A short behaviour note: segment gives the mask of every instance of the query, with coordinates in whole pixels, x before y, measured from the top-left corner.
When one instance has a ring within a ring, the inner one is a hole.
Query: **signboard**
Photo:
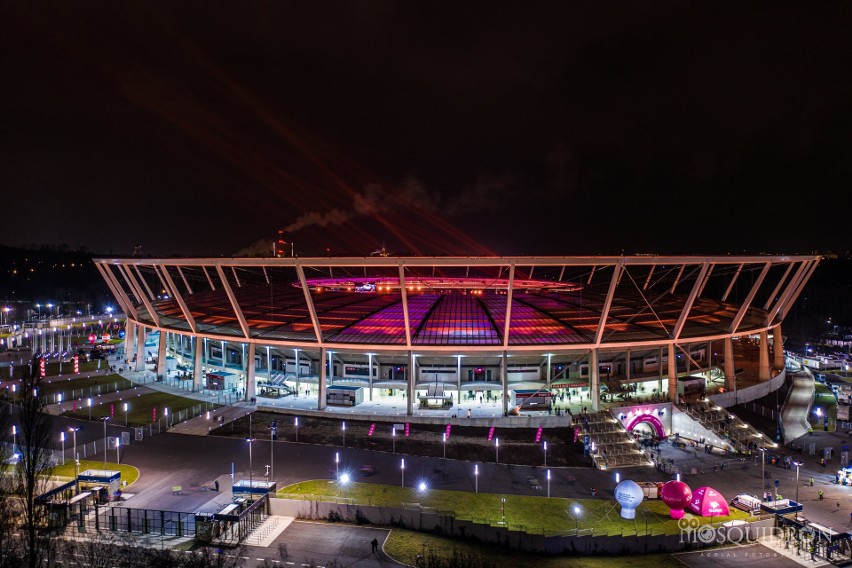
[[[837,420],[849,421],[849,405],[837,405]]]
[[[141,427],[136,427],[135,429],[134,427],[135,439],[137,441],[142,441],[144,436],[144,429]]]
[[[105,342],[106,342],[110,341],[111,337],[111,335],[109,334],[103,334],[101,337],[101,339]]]
[[[130,436],[130,432],[121,432],[121,444],[124,446],[130,445],[131,440]]]

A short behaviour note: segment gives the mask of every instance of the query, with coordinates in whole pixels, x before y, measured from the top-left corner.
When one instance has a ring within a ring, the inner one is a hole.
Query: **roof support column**
[[[781,327],[780,323],[773,328],[773,344],[774,366],[776,369],[780,370],[785,368],[785,362],[783,346],[783,339]]]
[[[660,345],[658,353],[658,384],[657,391],[661,397],[662,395],[662,387],[663,369],[662,364],[663,366],[663,347]]]
[[[203,346],[204,340],[197,336],[193,336],[192,338],[194,350],[193,364],[192,387],[193,392],[199,390],[203,384],[203,371],[202,369],[204,364],[203,351]]]
[[[407,383],[407,405],[406,412],[409,416],[413,415],[414,399],[415,391],[414,384],[415,386],[416,368],[415,369],[416,359],[413,351],[408,351],[409,361]]]
[[[145,361],[146,357],[145,348],[146,335],[147,331],[145,327],[141,326],[137,326],[136,357],[135,372],[145,372]]]
[[[723,339],[724,345],[724,385],[726,390],[730,391],[736,389],[735,382],[736,378],[735,373],[735,363],[734,359],[732,337],[727,337]]]
[[[327,368],[328,362],[327,351],[325,347],[320,347],[320,362],[319,366],[320,370],[318,381],[318,395],[317,406],[318,410],[325,410],[327,403],[327,398],[326,394],[327,384]]]
[[[256,379],[255,375],[256,371],[255,359],[256,353],[256,345],[253,343],[249,343],[246,356],[244,363],[246,366],[246,391],[245,398],[249,401],[256,396]]]
[[[677,363],[676,344],[670,343],[668,349],[668,401],[675,403],[678,401],[678,380]]]
[[[461,355],[457,355],[457,364],[456,368],[457,374],[457,416],[461,416],[460,412],[461,412],[460,408],[462,399],[461,392],[461,379],[462,381],[461,372]]]
[[[589,394],[591,408],[594,412],[598,412],[600,409],[600,387],[599,364],[599,354],[598,349],[590,349],[589,360],[589,374],[590,378],[589,382],[590,396]]]
[[[503,416],[507,416],[508,412],[508,370],[507,351],[503,350],[501,358],[501,390],[502,410]]]
[[[630,392],[630,384],[632,372],[631,355],[631,350],[627,348],[625,359],[625,370],[628,395]]]
[[[761,381],[765,381],[770,379],[769,353],[768,348],[768,331],[761,331],[759,335],[759,360],[758,379]]]
[[[157,378],[161,379],[165,382],[167,370],[166,363],[167,338],[169,334],[162,329],[159,334],[158,351],[157,364],[156,368]]]
[[[134,322],[127,318],[125,325],[124,355],[125,359],[125,363],[129,368],[132,361],[132,356],[135,352],[136,330],[137,326],[135,322]]]
[[[300,358],[299,349],[294,349],[296,382],[296,392],[295,396],[297,399],[299,395],[300,385]],[[271,365],[271,360],[270,349],[271,348],[267,347],[267,367],[269,371],[270,382],[271,380],[271,374],[272,370]],[[286,375],[286,357],[284,363],[284,371]]]
[[[368,353],[368,370],[369,376],[368,374],[369,396],[369,401],[373,402],[373,372],[372,357],[372,353]]]

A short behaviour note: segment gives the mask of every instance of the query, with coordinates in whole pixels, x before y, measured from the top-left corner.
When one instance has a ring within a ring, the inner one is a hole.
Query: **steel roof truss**
[[[250,330],[244,315],[238,304],[237,300],[229,283],[223,269],[220,265],[216,264],[215,268],[222,284],[224,290],[230,302],[235,315],[237,318],[245,339],[250,339]]]

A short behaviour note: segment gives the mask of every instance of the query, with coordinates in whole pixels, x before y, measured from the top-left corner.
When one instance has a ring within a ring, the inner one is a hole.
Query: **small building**
[[[358,386],[340,385],[335,385],[327,387],[326,398],[327,404],[337,406],[355,406],[363,402],[363,387]]]

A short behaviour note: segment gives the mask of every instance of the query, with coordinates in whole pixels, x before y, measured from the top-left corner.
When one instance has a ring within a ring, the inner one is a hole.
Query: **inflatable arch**
[[[639,414],[631,418],[626,425],[626,431],[631,432],[639,423],[646,422],[651,424],[659,438],[664,440],[667,436],[664,426],[660,420],[655,416],[650,414],[646,414]]]

